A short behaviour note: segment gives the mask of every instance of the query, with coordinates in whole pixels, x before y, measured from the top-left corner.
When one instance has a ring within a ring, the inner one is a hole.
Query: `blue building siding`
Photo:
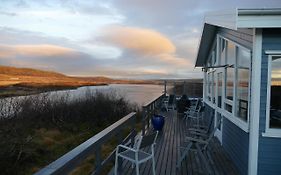
[[[223,122],[222,139],[223,140],[222,145],[224,148],[226,152],[232,160],[233,162],[239,170],[241,174],[247,174],[248,164],[248,151],[249,145],[248,147],[249,141],[249,135],[226,118],[223,118]],[[214,117],[214,109],[208,105],[206,103],[205,106],[205,115],[209,117]]]
[[[223,146],[226,151],[229,155],[239,170],[241,174],[247,174],[248,168],[248,159],[249,139],[249,134],[245,132],[230,121],[224,117],[223,122],[223,133],[222,131]]]
[[[261,133],[265,132],[266,124],[266,113],[267,91],[267,86],[268,64],[268,55],[264,54],[266,50],[281,50],[281,29],[264,29],[263,32],[262,55],[262,59],[261,82],[261,86],[260,119],[259,129],[260,131],[259,143],[258,164],[258,174],[265,175],[263,174],[270,175],[281,174],[281,138],[277,138],[263,137]]]

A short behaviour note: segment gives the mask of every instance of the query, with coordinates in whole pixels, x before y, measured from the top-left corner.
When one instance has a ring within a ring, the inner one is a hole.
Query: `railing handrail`
[[[160,96],[156,97],[148,102],[142,106],[144,108],[150,105],[156,101],[161,98],[166,94],[164,93],[163,92]]]
[[[134,119],[136,112],[131,112],[131,113],[122,118],[105,129],[89,139],[72,150],[53,162],[37,172],[35,175],[44,175],[55,174],[59,174],[63,172],[68,172],[73,169],[73,165],[77,165],[79,163],[87,156],[97,147],[99,146],[106,141],[108,137],[122,129],[122,126],[126,124],[133,119]]]

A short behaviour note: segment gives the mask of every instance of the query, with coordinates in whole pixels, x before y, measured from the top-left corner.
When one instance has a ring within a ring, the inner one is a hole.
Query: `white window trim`
[[[272,128],[269,127],[270,113],[270,105],[271,87],[271,80],[272,62],[272,57],[275,56],[281,56],[281,50],[277,50],[275,51],[265,51],[265,52],[268,56],[268,73],[267,90],[267,94],[266,111],[266,123],[265,132],[261,134],[263,135],[261,136],[268,137],[272,137],[281,138],[281,127],[280,129]]]
[[[251,81],[249,81],[248,98],[248,108],[247,121],[245,121],[238,117],[236,114],[234,107],[236,105],[234,100],[236,99],[236,94],[235,87],[237,83],[237,77],[234,73],[234,79],[233,96],[233,101],[225,98],[226,78],[226,69],[224,69],[223,74],[223,89],[222,87],[223,92],[221,108],[220,108],[215,104],[207,100],[205,102],[211,107],[215,109],[219,112],[220,112],[222,116],[226,118],[244,131],[248,133],[249,131],[249,125],[250,105],[251,101],[250,97]],[[243,49],[251,53],[253,52],[248,48],[233,41],[219,34],[217,34],[217,39],[216,37],[217,45],[217,52],[220,52],[220,46],[221,48],[220,42],[220,38],[226,40],[227,42],[231,42],[235,44],[235,46]],[[225,108],[225,104],[231,105],[232,107],[232,113],[228,112]],[[217,58],[215,59],[219,60],[218,65],[221,62],[220,53],[216,53]],[[251,73],[252,69],[250,66],[250,75],[249,75],[251,78]],[[225,60],[227,64],[227,57]],[[235,62],[237,62],[237,58],[236,57]],[[227,56],[227,50],[226,51],[226,58]],[[235,49],[235,52],[237,52],[237,49]],[[227,49],[227,45],[226,44],[226,49]],[[252,53],[251,56],[252,58]]]
[[[218,107],[214,104],[207,100],[208,101],[204,101],[206,104],[214,109],[218,112],[221,113],[222,117],[225,117],[226,118],[234,124],[240,128],[244,131],[248,133],[249,131],[249,127],[248,122],[246,122],[243,120],[237,117],[236,117],[231,113],[225,110]]]

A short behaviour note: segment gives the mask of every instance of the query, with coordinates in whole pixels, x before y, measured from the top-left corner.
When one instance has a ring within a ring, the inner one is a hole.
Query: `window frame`
[[[281,50],[277,50],[279,51],[265,51],[265,52],[268,56],[268,63],[267,70],[268,68],[267,79],[267,92],[266,109],[266,121],[265,132],[261,134],[263,135],[261,136],[270,137],[275,137],[280,138],[281,136],[281,127],[280,129],[274,128],[270,128],[269,123],[270,125],[270,109],[271,91],[271,82],[272,64],[272,57],[281,57]]]
[[[252,81],[251,83],[252,75],[252,50],[238,43],[223,36],[219,34],[217,34],[216,42],[217,48],[216,46],[218,54],[216,54],[217,64],[221,66],[221,52],[220,54],[221,48],[221,40],[225,40],[227,42],[225,43],[232,42],[235,46],[235,54],[236,52],[235,59],[234,69],[233,88],[233,100],[230,100],[226,99],[225,95],[226,81],[226,68],[224,68],[223,73],[223,86],[222,88],[223,92],[221,108],[218,107],[217,104],[213,104],[212,102],[208,101],[207,102],[208,105],[215,109],[219,112],[225,117],[233,123],[244,131],[249,133],[249,120],[251,99],[250,97],[251,87]],[[236,109],[235,109],[237,104],[235,103],[237,99],[236,95],[238,86],[236,87],[238,82],[237,69],[237,62],[238,58],[237,57],[237,53],[238,49],[236,48],[240,48],[245,50],[250,53],[251,58],[251,62],[249,70],[249,77],[248,98],[248,105],[247,122],[236,115]],[[232,113],[228,112],[225,108],[225,104],[228,104],[232,106]],[[227,64],[227,50],[226,48],[226,56],[225,61]],[[226,47],[227,49],[227,44],[226,43]],[[213,46],[212,49],[213,51]]]
[[[249,76],[249,80],[248,84],[249,82],[248,89],[248,102],[247,119],[247,123],[249,123],[250,110],[251,94],[252,85],[251,81],[252,73],[252,57],[253,55],[251,50],[246,48],[242,46],[236,46],[236,47],[240,48],[239,47],[245,50],[250,53],[250,59]],[[237,92],[238,84],[238,71],[239,67],[241,69],[238,65],[238,59],[237,57],[235,64],[236,62],[235,69],[235,83],[236,89],[235,87],[235,92],[234,97],[235,95],[235,99],[237,102],[237,94],[238,90]],[[236,115],[237,105],[238,104],[235,104],[234,115]],[[236,49],[236,53],[238,56],[238,49]],[[237,115],[236,117],[238,118],[243,121],[245,120],[240,119]],[[245,68],[244,66],[243,69]]]

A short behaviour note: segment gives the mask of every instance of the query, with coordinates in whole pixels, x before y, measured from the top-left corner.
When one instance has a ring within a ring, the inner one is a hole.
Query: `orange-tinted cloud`
[[[136,57],[140,58],[145,59],[148,64],[166,64],[174,66],[178,67],[191,66],[191,63],[186,59],[176,56],[176,48],[172,41],[168,38],[162,34],[156,31],[149,29],[132,27],[120,26],[115,25],[106,27],[102,33],[103,36],[100,39],[108,44],[113,45],[122,49],[125,53],[126,57]]]
[[[102,40],[108,43],[112,44],[116,46],[124,49],[128,49],[144,55],[153,55],[165,53],[171,53],[175,52],[175,47],[173,43],[166,37],[160,33],[156,31],[148,29],[132,27],[116,26],[109,26],[111,27],[107,27],[103,32],[103,35]]]
[[[52,45],[42,44],[40,45],[0,45],[0,57],[4,58],[5,57],[10,57],[18,55],[21,55],[34,57],[38,56],[39,57],[48,57],[64,55],[73,53],[75,51],[72,49],[63,47],[55,45]]]

